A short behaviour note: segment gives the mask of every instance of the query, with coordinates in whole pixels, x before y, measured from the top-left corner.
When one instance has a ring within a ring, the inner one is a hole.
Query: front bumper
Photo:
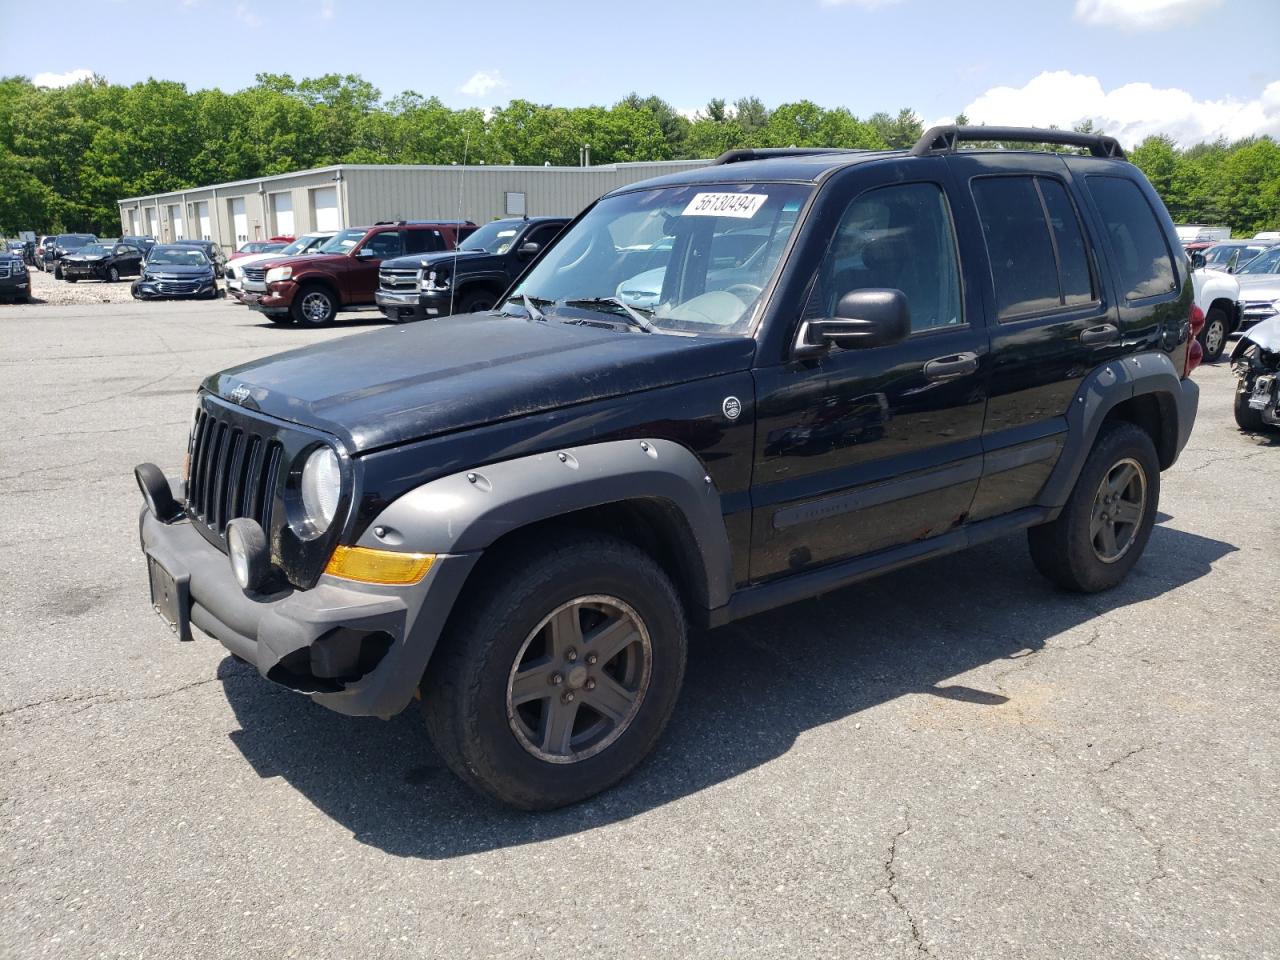
[[[261,293],[251,293],[246,280],[246,290],[239,299],[252,309],[268,315],[283,315],[289,312],[298,286],[291,280],[277,281],[265,285],[265,291]]]
[[[87,279],[98,279],[105,275],[105,267],[100,264],[87,264],[63,260],[62,269],[64,278]]]
[[[23,274],[0,278],[0,296],[27,296],[30,290],[29,275],[25,273]]]
[[[184,597],[191,624],[258,669],[261,675],[342,714],[389,717],[403,710],[412,699],[454,603],[479,554],[440,555],[422,581],[409,587],[372,586],[324,575],[312,590],[286,588],[270,595],[246,594],[234,578],[228,558],[182,518],[164,524],[145,505],[139,518],[142,552],[171,576]]]
[[[185,281],[159,281],[140,279],[134,282],[131,288],[134,296],[145,299],[204,297],[215,295],[217,291],[217,281],[213,278],[191,282]]]
[[[423,305],[419,294],[415,292],[390,292],[379,290],[375,295],[375,302],[385,317],[398,322],[423,320],[429,315],[438,315],[434,310],[429,314]]]
[[[1273,304],[1275,300],[1259,300],[1257,301],[1242,301],[1238,304],[1239,310],[1239,322],[1237,326],[1237,330],[1244,330],[1260,322],[1277,315]]]

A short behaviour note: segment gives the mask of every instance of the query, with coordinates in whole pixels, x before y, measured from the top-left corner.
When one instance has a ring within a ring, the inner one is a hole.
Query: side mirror
[[[1192,268],[1195,269],[1203,268],[1206,262],[1204,253],[1201,251],[1195,251],[1190,256]]]
[[[844,349],[862,349],[890,345],[905,340],[911,333],[909,308],[905,294],[898,289],[882,288],[866,288],[852,291],[844,295],[836,306],[835,317],[802,322],[793,356],[800,358],[820,355],[834,345]]]
[[[533,242],[526,242],[519,247],[518,252],[518,256],[522,259],[531,259],[539,252],[541,248],[540,244]]]

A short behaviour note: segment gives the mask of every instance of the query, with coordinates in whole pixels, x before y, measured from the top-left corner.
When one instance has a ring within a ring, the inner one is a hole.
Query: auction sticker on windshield
[[[734,193],[697,193],[682,212],[682,216],[710,216],[749,219],[753,217],[767,200],[767,195]]]

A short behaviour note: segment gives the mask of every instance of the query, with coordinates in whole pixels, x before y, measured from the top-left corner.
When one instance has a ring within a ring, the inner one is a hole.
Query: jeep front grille
[[[260,282],[265,280],[267,268],[261,267],[246,266],[241,269],[241,273],[242,279],[251,281]]]
[[[216,409],[200,409],[193,432],[186,494],[189,515],[213,533],[222,536],[229,521],[241,517],[254,518],[269,534],[272,510],[282,466],[283,446],[273,435],[274,430],[270,424],[262,423],[262,432],[216,417]]]

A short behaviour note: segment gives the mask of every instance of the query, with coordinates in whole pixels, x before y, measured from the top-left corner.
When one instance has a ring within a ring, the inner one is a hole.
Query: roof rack
[[[812,155],[855,152],[842,148],[820,147],[790,147],[788,148],[742,148],[728,150],[712,161],[711,165],[722,165],[748,161],[781,157],[795,157]]]
[[[1125,153],[1115,138],[1103,135],[1039,128],[942,125],[931,128],[924,133],[910,151],[913,156],[955,152],[960,142],[997,141],[1051,144],[1087,148],[1094,157],[1125,159]]]
[[[467,226],[474,225],[473,221],[469,220],[401,220],[393,221],[385,220],[375,221],[374,226],[389,225],[403,226],[410,225],[448,225]]]

